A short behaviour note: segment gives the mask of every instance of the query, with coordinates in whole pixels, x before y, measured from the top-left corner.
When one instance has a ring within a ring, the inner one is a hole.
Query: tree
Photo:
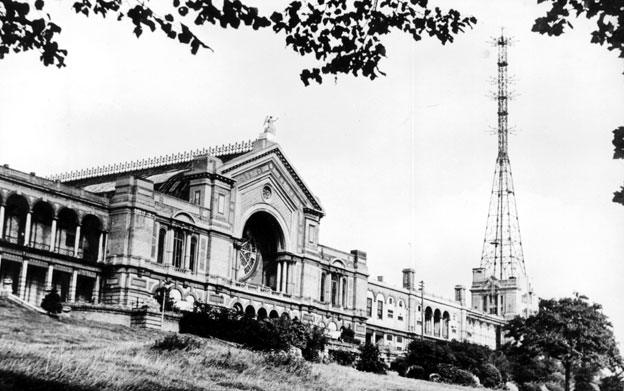
[[[62,301],[56,289],[53,288],[47,295],[43,298],[40,306],[49,314],[55,315],[62,312]]]
[[[619,127],[613,131],[613,136],[614,154],[613,159],[624,159],[624,127]],[[619,191],[614,192],[613,202],[619,203],[624,205],[624,186],[622,186]]]
[[[558,299],[540,300],[538,313],[525,319],[517,318],[508,323],[505,327],[506,335],[511,341],[508,346],[508,351],[519,350],[534,361],[539,360],[542,356],[560,362],[563,368],[565,379],[564,387],[566,391],[570,391],[570,382],[573,376],[580,370],[607,368],[614,370],[622,367],[622,362],[613,333],[611,324],[606,316],[601,312],[602,307],[595,303],[590,304],[585,296],[576,294],[575,297]]]
[[[549,2],[551,6],[545,16],[537,18],[533,26],[532,31],[551,36],[559,36],[565,32],[566,28],[573,28],[571,17],[584,18],[595,21],[597,27],[591,33],[591,42],[602,46],[606,46],[608,50],[618,52],[620,58],[624,58],[624,2],[615,0],[592,1],[582,0],[537,0],[538,3]],[[619,127],[613,131],[614,135],[613,143],[615,147],[614,159],[624,159],[624,127]],[[613,202],[624,205],[624,185],[618,191],[614,192]]]
[[[375,373],[380,374],[386,374],[386,366],[384,362],[380,357],[380,353],[377,345],[373,344],[367,341],[363,346],[360,347],[360,357],[356,365],[356,369],[362,371]]]
[[[269,16],[260,14],[257,8],[248,6],[240,0],[171,0],[168,10],[162,13],[157,12],[156,4],[148,1],[129,4],[121,0],[75,0],[70,3],[76,13],[86,16],[97,15],[107,18],[111,15],[120,21],[127,20],[132,24],[135,36],[140,37],[145,30],[160,31],[167,37],[190,47],[191,53],[195,54],[201,49],[213,50],[189,26],[217,25],[223,28],[237,28],[243,25],[255,30],[270,28],[275,34],[284,34],[286,45],[297,53],[314,57],[319,64],[302,70],[299,76],[306,86],[312,80],[322,84],[323,75],[351,74],[374,79],[385,73],[379,69],[379,61],[386,56],[386,49],[381,38],[394,30],[409,34],[416,42],[427,36],[436,38],[443,44],[453,41],[455,35],[476,24],[476,18],[462,16],[458,11],[451,9],[445,12],[437,7],[428,7],[428,0],[291,0],[284,10],[272,12]],[[0,59],[10,52],[38,51],[44,65],[66,66],[67,49],[61,49],[57,39],[62,30],[46,12],[44,0],[27,1],[23,0],[0,0]]]

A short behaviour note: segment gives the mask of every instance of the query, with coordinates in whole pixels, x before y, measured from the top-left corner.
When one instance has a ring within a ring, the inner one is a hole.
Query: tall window
[[[342,285],[341,302],[342,306],[346,308],[347,306],[347,280],[348,279],[344,278],[342,280]]]
[[[338,305],[339,303],[339,281],[338,277],[334,274],[332,274],[331,281],[331,301],[332,305]]]
[[[197,239],[196,237],[192,237],[190,242],[189,269],[192,271],[196,270],[195,269],[196,259]]]
[[[194,193],[192,202],[196,205],[200,205],[201,199],[201,191],[199,190],[195,190]]]
[[[378,300],[377,303],[377,315],[378,319],[383,319],[383,309],[384,301],[382,300]]]
[[[173,267],[181,268],[184,255],[184,233],[180,230],[176,230],[174,234],[173,258]]]
[[[320,291],[320,300],[321,302],[325,302],[326,300],[325,294],[326,284],[326,278],[327,274],[323,272],[322,274],[321,272]]]
[[[159,231],[158,237],[157,250],[157,263],[161,263],[160,264],[164,263],[164,255],[166,240],[166,236],[167,232],[165,228],[161,228]]]
[[[372,317],[372,306],[373,302],[372,298],[367,298],[367,305],[366,310],[367,315],[369,318]]]

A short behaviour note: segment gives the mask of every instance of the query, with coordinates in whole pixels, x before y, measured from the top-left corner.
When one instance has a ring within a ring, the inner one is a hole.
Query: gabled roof
[[[254,161],[258,160],[270,155],[275,155],[280,161],[301,190],[312,205],[314,209],[308,211],[323,216],[324,214],[323,209],[319,200],[309,189],[303,180],[298,174],[294,168],[290,163],[281,150],[278,144],[273,144],[273,145],[265,149],[256,154],[250,154],[247,156],[239,156],[236,160],[232,160],[229,164],[222,168],[222,173],[226,174],[231,172]]]

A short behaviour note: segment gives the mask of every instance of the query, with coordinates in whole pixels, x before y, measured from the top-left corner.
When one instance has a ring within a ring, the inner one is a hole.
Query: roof
[[[182,171],[190,168],[192,160],[203,155],[207,155],[218,157],[225,162],[253,150],[253,141],[245,141],[226,145],[216,146],[173,154],[156,157],[145,158],[138,160],[112,164],[91,168],[50,175],[48,179],[54,180],[73,185],[87,186],[92,184],[105,182],[122,174],[139,176],[144,178],[155,177],[159,174],[163,174],[164,170]]]

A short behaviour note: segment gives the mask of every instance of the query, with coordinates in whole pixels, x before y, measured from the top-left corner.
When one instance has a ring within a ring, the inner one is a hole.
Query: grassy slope
[[[202,348],[189,352],[157,352],[150,349],[154,340],[163,336],[162,332],[67,319],[54,320],[46,316],[28,311],[0,298],[0,390],[84,391],[115,390],[149,391],[158,390],[289,390],[411,390],[434,391],[463,388],[403,378],[393,375],[383,376],[359,372],[353,369],[334,365],[313,364],[309,373],[290,373],[284,367],[277,368],[267,364],[262,354],[249,351],[218,340],[204,340]]]

